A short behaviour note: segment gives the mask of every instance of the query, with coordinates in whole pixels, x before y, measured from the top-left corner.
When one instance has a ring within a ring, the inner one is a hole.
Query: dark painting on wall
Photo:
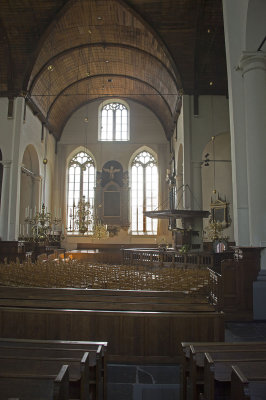
[[[107,217],[119,217],[120,215],[120,192],[116,191],[105,191],[104,194],[104,216]]]

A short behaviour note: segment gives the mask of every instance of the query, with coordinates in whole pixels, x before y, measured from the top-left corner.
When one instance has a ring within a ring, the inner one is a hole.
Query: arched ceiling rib
[[[47,99],[38,103],[38,99],[45,97],[50,79],[57,90],[56,94],[63,93],[69,82],[76,82],[77,68],[72,61],[70,71],[65,72],[65,63],[69,62],[67,58],[62,57],[64,53],[71,53],[76,48],[84,49],[101,48],[109,52],[111,47],[117,48],[117,54],[121,54],[123,47],[130,58],[123,66],[123,57],[117,57],[116,62],[105,71],[110,74],[116,65],[115,75],[125,75],[125,68],[128,79],[145,82],[159,92],[159,97],[163,95],[170,109],[174,109],[174,104],[180,105],[176,91],[182,87],[185,94],[197,95],[227,95],[227,83],[222,8],[222,0],[198,0],[196,5],[194,0],[22,0],[1,0],[0,11],[0,96],[10,98],[27,94],[28,101],[44,122],[46,117]],[[55,64],[55,75],[58,68],[64,70],[64,76],[59,79],[51,78],[47,81],[46,69],[50,62]],[[91,50],[98,60],[90,57],[90,64],[96,65],[94,69],[99,75],[100,64],[97,51]],[[168,111],[160,117],[164,126],[170,126],[174,115],[168,115]],[[81,59],[75,62],[81,67],[89,60],[82,49]],[[49,119],[47,126],[53,125],[54,134],[59,138],[58,127]],[[146,95],[141,97],[141,103],[149,106]],[[158,104],[153,102],[153,111],[157,114]],[[166,129],[167,136],[172,132]],[[59,68],[57,58],[61,60]],[[173,81],[175,85],[173,92],[172,88]],[[35,97],[30,98],[32,91]],[[150,66],[145,68],[146,62]],[[57,101],[61,101],[60,95]]]
[[[88,77],[92,78],[101,74],[103,78],[102,84],[112,87],[112,76],[117,76],[120,71],[119,76],[127,76],[141,81],[145,84],[155,87],[159,95],[163,97],[167,103],[172,115],[174,115],[177,89],[175,82],[168,72],[158,60],[146,53],[140,52],[137,49],[112,47],[104,49],[104,54],[100,45],[99,47],[76,49],[58,56],[52,62],[53,69],[51,70],[47,67],[41,71],[33,82],[33,86],[30,92],[31,97],[37,102],[42,113],[45,114],[49,108],[50,104],[62,89],[77,81]],[[81,88],[83,93],[88,93],[88,86],[86,81]],[[135,68],[136,63],[144,66],[140,71]],[[154,78],[159,69],[161,73],[160,77],[156,80]],[[124,91],[123,95],[127,96],[131,94]]]
[[[142,82],[122,76],[120,77],[114,77],[111,86],[103,86],[103,76],[94,77],[89,81],[94,80],[93,84],[89,85],[88,93],[83,91],[84,84],[84,80],[73,84],[60,95],[60,100],[53,103],[51,108],[49,111],[49,121],[51,121],[51,127],[54,128],[54,124],[59,130],[60,134],[67,121],[64,117],[65,113],[67,113],[68,117],[76,110],[83,105],[99,98],[104,99],[112,96],[127,99],[129,97],[124,95],[124,91],[131,93],[130,98],[146,106],[153,111],[157,110],[156,114],[162,124],[163,128],[167,131],[171,129],[171,122],[172,124],[171,113],[167,104],[161,96],[159,96],[155,89],[146,85],[144,86]],[[167,114],[168,118],[164,118]]]
[[[48,31],[32,70],[28,85],[29,96],[53,129],[55,135],[59,140],[62,129],[69,116],[77,106],[98,97],[111,96],[119,96],[128,99],[133,98],[140,101],[158,115],[168,138],[171,133],[179,99],[180,81],[166,49],[153,33],[141,19],[121,0],[78,0],[71,3]],[[71,100],[66,94],[68,90],[72,90]],[[52,111],[48,113],[52,103]]]

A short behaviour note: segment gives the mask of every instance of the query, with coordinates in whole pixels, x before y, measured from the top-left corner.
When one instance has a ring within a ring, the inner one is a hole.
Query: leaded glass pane
[[[99,140],[106,141],[129,141],[128,120],[128,110],[125,105],[117,102],[109,103],[104,106],[101,110],[101,123],[100,136]]]
[[[144,211],[150,211],[156,209],[158,206],[158,171],[155,158],[148,152],[144,151],[136,156],[132,163],[131,202],[131,211],[132,233],[141,235],[146,234],[151,235],[157,233],[157,220],[146,218],[143,214]]]
[[[78,224],[75,223],[74,212],[75,209],[83,195],[85,196],[85,200],[90,202],[91,213],[94,202],[95,173],[95,168],[94,163],[92,159],[87,153],[82,151],[78,153],[75,157],[73,157],[69,164],[68,171],[68,182],[67,205],[67,229],[68,233],[75,234],[79,234],[79,229]],[[89,233],[92,229],[92,225],[89,229]]]

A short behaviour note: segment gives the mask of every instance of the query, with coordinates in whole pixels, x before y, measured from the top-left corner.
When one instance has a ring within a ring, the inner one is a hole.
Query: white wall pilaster
[[[184,156],[183,160],[184,182],[184,200],[183,204],[185,209],[192,209],[192,199],[190,191],[186,187],[187,184],[191,188],[192,173],[191,168],[191,161],[192,157],[191,155],[192,149],[191,116],[191,105],[190,96],[183,96],[183,107],[184,141]]]
[[[8,239],[9,217],[9,209],[10,187],[10,177],[11,165],[11,161],[3,161],[3,173],[2,194],[1,202],[0,215],[0,236],[3,241],[9,240]]]
[[[246,132],[245,121],[243,117],[244,113],[244,101],[243,80],[241,75],[238,70],[239,57],[243,48],[243,39],[245,16],[246,10],[248,6],[248,0],[223,0],[223,10],[225,34],[225,42],[228,78],[229,107],[230,117],[231,147],[232,170],[233,205],[234,225],[234,233],[236,244],[240,246],[249,246],[250,242],[249,237],[249,210],[247,184],[246,144],[245,136]]]
[[[266,150],[266,137],[265,133],[266,121],[266,52],[243,52],[240,62],[240,67],[243,76],[245,100],[246,147],[247,153],[247,177],[248,185],[249,215],[250,245],[262,247],[266,245],[266,216],[265,212],[266,196],[265,173],[266,167],[266,160],[265,156]],[[266,249],[261,251],[261,261],[260,265],[261,269],[257,280],[253,284],[253,305],[254,319],[266,319],[265,297],[266,283]]]
[[[192,194],[193,192],[192,201],[192,208],[195,210],[199,209],[200,211],[202,208],[202,163],[200,162],[193,161],[192,164]]]
[[[21,167],[19,162],[20,154],[20,146],[21,140],[23,119],[24,107],[24,98],[18,97],[15,101],[15,108],[13,128],[12,137],[12,155],[11,178],[10,190],[9,207],[9,218],[8,241],[17,240],[18,235],[19,231],[19,221],[20,199],[20,189]]]

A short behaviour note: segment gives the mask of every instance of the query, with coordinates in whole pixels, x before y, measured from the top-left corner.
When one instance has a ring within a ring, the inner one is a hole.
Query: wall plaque
[[[105,191],[104,194],[104,216],[107,217],[120,217],[120,192],[118,191]]]

